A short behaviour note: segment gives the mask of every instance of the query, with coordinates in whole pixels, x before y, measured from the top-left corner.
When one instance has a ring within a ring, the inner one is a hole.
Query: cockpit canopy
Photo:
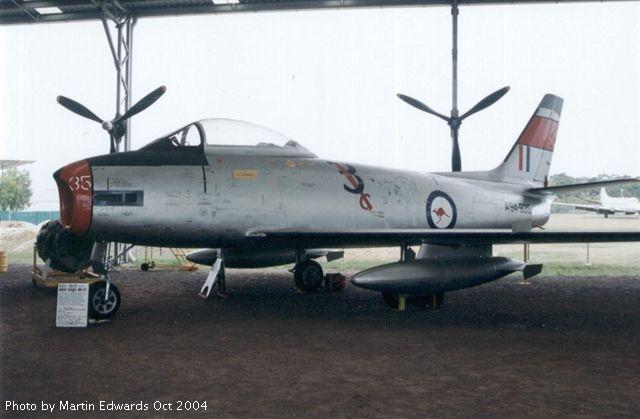
[[[304,147],[282,134],[268,128],[242,121],[227,119],[204,119],[190,124],[168,135],[158,139],[142,148],[148,150],[164,150],[185,147],[194,147],[203,148],[206,153],[221,154],[255,154],[269,156],[317,157]]]

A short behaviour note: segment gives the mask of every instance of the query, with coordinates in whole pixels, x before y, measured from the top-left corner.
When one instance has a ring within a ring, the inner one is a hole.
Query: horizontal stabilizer
[[[615,214],[615,211],[600,205],[575,204],[569,203],[557,202],[553,202],[552,205],[558,206],[571,207],[578,210],[595,212],[602,214]]]
[[[640,183],[640,178],[625,178],[623,179],[618,179],[602,181],[563,185],[534,188],[528,189],[528,192],[548,194],[552,194],[575,191],[576,190],[593,189],[603,187],[613,186],[632,183]]]

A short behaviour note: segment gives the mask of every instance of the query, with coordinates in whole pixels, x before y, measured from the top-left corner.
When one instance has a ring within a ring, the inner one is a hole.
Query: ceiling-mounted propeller
[[[431,114],[446,121],[451,129],[451,135],[453,143],[452,158],[452,171],[461,171],[461,158],[458,140],[458,131],[461,124],[464,119],[492,105],[505,95],[509,91],[510,87],[506,86],[492,93],[484,98],[466,112],[459,116],[457,109],[453,108],[449,117],[439,113],[420,101],[402,94],[397,95],[400,99],[412,106],[427,113]]]
[[[161,86],[144,97],[131,107],[121,116],[117,114],[113,120],[109,121],[104,121],[83,105],[69,98],[62,96],[57,96],[57,102],[67,109],[79,115],[97,122],[101,124],[104,129],[110,134],[110,153],[116,152],[116,144],[118,144],[126,133],[126,126],[123,122],[146,109],[160,98],[166,91],[166,86]]]

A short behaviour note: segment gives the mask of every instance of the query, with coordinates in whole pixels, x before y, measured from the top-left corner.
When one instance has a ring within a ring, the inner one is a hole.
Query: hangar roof
[[[101,3],[105,3],[107,11],[112,11],[118,14],[131,14],[137,17],[163,16],[212,13],[228,13],[294,10],[382,7],[431,6],[451,6],[451,0],[110,0],[106,1],[92,0],[0,0],[0,24],[12,24],[54,22],[81,20],[100,20]],[[576,0],[459,0],[459,5],[533,4],[558,3],[565,2],[576,2]],[[577,0],[586,2],[591,1],[612,1],[610,0]]]

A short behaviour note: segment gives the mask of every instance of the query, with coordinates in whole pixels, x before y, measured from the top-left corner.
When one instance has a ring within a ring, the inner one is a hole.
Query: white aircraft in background
[[[627,215],[632,215],[636,214],[640,215],[640,201],[634,197],[612,197],[607,194],[606,190],[603,186],[600,191],[600,202],[593,201],[596,205],[561,203],[554,203],[555,205],[572,207],[579,210],[596,212],[604,215],[607,219],[609,215],[613,215],[617,213],[621,213]]]

